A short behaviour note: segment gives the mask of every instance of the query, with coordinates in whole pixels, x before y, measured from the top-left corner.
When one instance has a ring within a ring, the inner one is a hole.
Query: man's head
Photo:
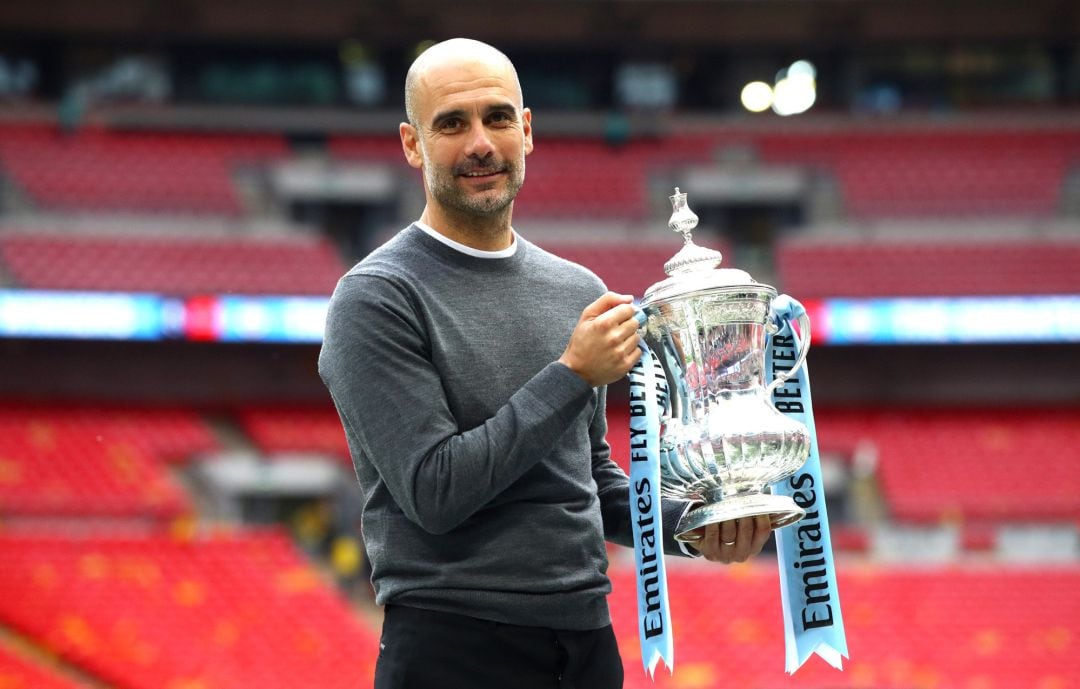
[[[432,46],[418,57],[407,73],[405,95],[407,121],[399,126],[403,148],[409,164],[423,170],[428,209],[439,220],[505,220],[508,228],[513,199],[524,181],[525,157],[532,149],[531,111],[523,107],[521,88],[513,65],[505,55],[489,45],[469,39],[452,39]]]

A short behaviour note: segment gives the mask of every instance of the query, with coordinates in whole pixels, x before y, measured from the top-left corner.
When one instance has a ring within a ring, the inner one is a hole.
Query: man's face
[[[512,71],[502,65],[472,61],[430,68],[422,77],[416,105],[415,128],[409,126],[414,142],[410,146],[410,133],[403,128],[402,134],[407,157],[411,165],[422,168],[429,202],[449,211],[468,215],[487,216],[499,213],[510,205],[523,184],[525,173],[525,155],[532,151],[531,112],[520,106],[520,91]]]

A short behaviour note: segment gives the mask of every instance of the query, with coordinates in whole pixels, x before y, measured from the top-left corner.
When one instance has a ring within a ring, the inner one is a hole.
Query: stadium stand
[[[724,179],[730,188],[694,191],[689,203],[708,217],[695,241],[721,249],[726,261],[804,301],[849,297],[1080,295],[1080,130],[1076,118],[1078,51],[1069,46],[1078,13],[1055,1],[1026,3],[1014,27],[1000,2],[976,18],[963,2],[918,2],[897,10],[878,3],[711,3],[566,3],[556,18],[504,28],[502,10],[419,14],[404,1],[361,11],[340,23],[331,2],[310,13],[264,6],[259,21],[206,0],[151,4],[133,21],[86,3],[57,30],[16,26],[41,3],[6,13],[16,48],[0,50],[0,90],[14,82],[21,45],[37,55],[42,87],[26,100],[0,95],[0,283],[6,289],[162,293],[190,308],[191,322],[159,341],[115,342],[0,339],[4,367],[49,373],[61,356],[89,379],[135,370],[147,380],[97,380],[0,397],[0,689],[342,689],[371,685],[378,648],[378,614],[366,583],[356,498],[345,435],[315,371],[318,345],[275,342],[215,342],[215,297],[222,295],[327,295],[358,252],[417,216],[422,192],[395,136],[397,95],[363,102],[342,96],[345,107],[307,110],[286,98],[237,108],[206,102],[200,81],[213,70],[264,79],[275,70],[256,53],[274,51],[273,60],[328,60],[329,81],[376,91],[402,77],[417,31],[457,31],[462,17],[537,62],[521,72],[557,98],[564,85],[591,91],[581,112],[536,108],[536,146],[513,218],[528,239],[595,271],[613,290],[641,297],[679,246],[666,227],[671,189],[704,170],[702,187]],[[1080,410],[1072,381],[1048,393],[1018,377],[989,389],[1024,391],[1023,404],[1004,394],[950,407],[978,386],[893,404],[829,400],[827,383],[814,387],[820,449],[843,489],[828,497],[851,660],[842,675],[815,658],[792,677],[785,674],[779,582],[770,550],[745,566],[720,567],[669,557],[676,670],[649,680],[640,663],[631,553],[611,546],[611,605],[629,688],[1080,689]],[[815,110],[803,118],[734,112],[729,80],[797,46],[826,51]],[[81,77],[107,50],[103,36],[117,36],[118,51],[157,52],[178,90],[161,101],[89,101],[81,122],[63,112]],[[671,111],[621,111],[608,95],[632,39],[633,53],[671,64],[682,97]],[[901,111],[866,111],[851,81],[889,77],[888,55],[921,70],[941,58],[927,97],[919,74],[900,84]],[[1053,107],[969,109],[982,82],[995,80],[1008,93],[1053,91]],[[608,438],[616,462],[629,469],[629,415],[617,383],[608,391]],[[1029,63],[1009,56],[1039,23],[1057,81],[1028,82]],[[759,203],[782,205],[783,219],[733,229],[731,207]],[[203,470],[233,459],[250,483],[228,493]],[[572,78],[544,82],[555,51],[583,56]],[[783,200],[758,197],[751,179],[798,181]],[[977,350],[1009,372],[1024,343]],[[317,464],[332,489],[306,495],[310,483],[267,486],[311,473]],[[892,368],[880,381],[851,380],[838,388],[879,387],[924,373]],[[739,6],[729,31],[698,16]],[[356,52],[387,84],[355,79]],[[925,351],[967,357],[977,346],[940,344]],[[1033,542],[1025,564],[1007,552],[1010,539]],[[844,359],[846,347],[811,351],[814,357]],[[551,27],[590,39],[552,42]],[[341,41],[342,28],[372,37]],[[1075,342],[1045,345],[1071,355]],[[894,348],[863,348],[887,360]],[[188,387],[189,370],[208,381]]]
[[[70,134],[50,125],[0,125],[0,167],[25,195],[41,209],[92,212],[112,211],[161,212],[238,215],[244,210],[230,177],[236,167],[266,162],[287,154],[285,139],[270,135],[180,134],[164,132],[119,133],[102,128],[86,128]]]
[[[1080,135],[1075,130],[1033,131],[1023,129],[975,130],[941,129],[930,126],[919,130],[890,129],[807,132],[763,136],[752,142],[762,161],[806,164],[836,175],[849,213],[856,218],[886,217],[992,215],[1049,217],[1058,210],[1066,171],[1080,159]]]
[[[869,241],[850,238],[781,240],[776,249],[776,262],[780,282],[785,290],[804,299],[830,297],[930,296],[1080,294],[1080,241],[1067,239],[967,240],[890,240]]]
[[[236,414],[239,425],[259,450],[268,456],[286,452],[316,452],[338,458],[351,466],[349,450],[340,419],[332,406],[321,408],[247,408],[239,410]]]
[[[951,520],[1000,523],[1011,521],[1073,521],[1080,518],[1080,474],[1076,470],[1075,448],[1080,447],[1080,424],[1075,410],[1023,409],[933,409],[827,410],[817,415],[820,446],[850,455],[856,446],[870,443],[877,455],[877,470],[886,504],[894,519],[908,522],[939,523]],[[1030,462],[1038,458],[1039,480],[1032,480]]]
[[[292,236],[227,238],[156,236],[139,237],[8,231],[0,235],[0,262],[15,285],[26,288],[104,291],[145,291],[181,295],[212,294],[258,294],[329,295],[345,269],[343,259],[328,239],[297,234]]]
[[[159,520],[173,518],[192,512],[189,497],[169,473],[167,462],[184,460],[194,453],[214,447],[216,442],[194,413],[177,410],[122,410],[54,408],[37,409],[9,407],[0,410],[0,515],[28,517],[135,517]]]
[[[377,641],[339,595],[279,531],[223,533],[195,540],[179,540],[168,536],[76,538],[38,535],[0,535],[0,620],[30,640],[117,689],[209,689],[215,687],[352,687],[371,678]]]
[[[1080,612],[1080,601],[1070,593],[1080,587],[1080,573],[1074,568],[1048,569],[1008,568],[980,565],[922,569],[849,564],[838,569],[839,587],[851,659],[842,675],[814,657],[792,677],[784,673],[783,631],[777,570],[763,565],[727,568],[721,571],[691,563],[668,568],[671,622],[675,630],[675,674],[658,668],[655,684],[643,673],[634,619],[636,600],[632,568],[613,568],[612,616],[626,666],[626,689],[739,686],[744,687],[840,688],[875,687],[890,689],[949,687],[1073,687],[1080,670],[1076,654],[1075,616]]]

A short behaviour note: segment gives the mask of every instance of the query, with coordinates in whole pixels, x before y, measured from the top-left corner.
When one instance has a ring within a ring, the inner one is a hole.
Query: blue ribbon
[[[814,652],[835,668],[842,670],[842,658],[849,657],[840,606],[811,398],[808,369],[805,361],[796,374],[773,391],[773,403],[780,412],[804,424],[810,432],[811,452],[803,467],[790,478],[771,484],[772,493],[791,496],[798,505],[806,510],[806,516],[798,523],[775,531],[779,564],[786,647],[785,671],[795,673]],[[771,378],[790,369],[800,347],[799,334],[794,331],[791,323],[807,312],[799,302],[785,295],[779,295],[773,302],[774,319],[780,330],[769,339],[766,352],[767,369]]]
[[[648,347],[641,344],[642,356],[628,374],[630,390],[630,434],[631,438],[629,498],[635,559],[638,607],[638,627],[643,665],[650,676],[655,679],[655,668],[662,658],[670,673],[674,668],[673,641],[664,562],[660,484],[659,408],[666,396],[666,380],[657,376],[653,357]]]

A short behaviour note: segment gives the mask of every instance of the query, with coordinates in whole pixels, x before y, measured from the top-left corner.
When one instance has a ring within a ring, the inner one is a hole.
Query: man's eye
[[[512,122],[512,118],[508,113],[502,112],[495,112],[490,115],[489,121],[494,124],[504,124]]]
[[[462,121],[457,118],[449,118],[440,122],[440,129],[446,131],[448,130],[451,131],[458,129],[462,126]]]

